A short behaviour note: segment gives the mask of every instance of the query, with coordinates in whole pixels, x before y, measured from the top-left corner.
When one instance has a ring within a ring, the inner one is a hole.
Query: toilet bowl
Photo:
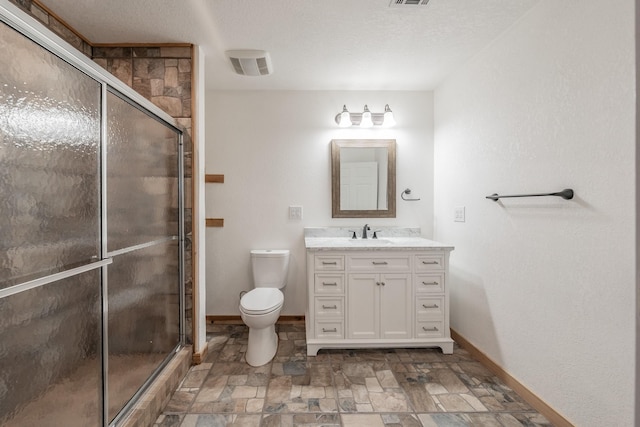
[[[275,331],[275,324],[279,317],[284,303],[284,296],[281,290],[286,284],[286,278],[288,270],[289,250],[255,250],[250,253],[255,288],[242,296],[239,305],[239,309],[242,320],[249,328],[248,348],[245,357],[248,364],[252,366],[260,366],[269,362],[276,354],[278,342],[278,337]]]
[[[275,288],[257,288],[252,290],[243,296],[240,303],[240,312],[242,320],[249,328],[249,337],[248,346],[245,358],[248,364],[252,366],[260,366],[269,362],[274,356],[277,350],[277,345],[278,339],[275,330],[275,324],[279,317],[284,301],[284,296],[280,290]]]

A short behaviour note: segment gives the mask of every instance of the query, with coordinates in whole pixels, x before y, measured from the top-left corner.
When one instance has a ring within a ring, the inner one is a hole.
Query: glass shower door
[[[101,84],[49,52],[0,21],[0,51],[4,60],[0,60],[0,426],[93,426],[102,424],[101,268],[108,261],[101,261],[100,230],[101,226],[99,156],[101,129]]]
[[[107,181],[107,255],[113,258],[113,263],[108,269],[108,383],[109,421],[113,420],[150,375],[154,373],[180,343],[180,310],[179,197],[179,136],[177,132],[113,93],[107,93],[107,130],[108,134],[106,175]]]
[[[0,192],[0,426],[102,426],[118,423],[179,348],[183,339],[183,298],[182,135],[172,119],[84,57],[57,42],[53,34],[44,34],[0,3]]]

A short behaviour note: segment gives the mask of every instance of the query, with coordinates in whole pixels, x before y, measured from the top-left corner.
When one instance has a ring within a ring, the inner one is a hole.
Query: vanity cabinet
[[[453,344],[449,330],[449,292],[447,284],[449,247],[431,247],[426,248],[371,250],[319,250],[307,249],[308,302],[306,315],[307,355],[316,355],[320,348],[414,347],[440,347],[445,355],[453,352]]]

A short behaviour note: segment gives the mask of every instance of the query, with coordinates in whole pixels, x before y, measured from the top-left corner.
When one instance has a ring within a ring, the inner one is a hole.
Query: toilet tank
[[[289,260],[289,250],[251,250],[251,256],[252,270],[254,282],[254,287],[260,287],[283,288],[286,284]]]

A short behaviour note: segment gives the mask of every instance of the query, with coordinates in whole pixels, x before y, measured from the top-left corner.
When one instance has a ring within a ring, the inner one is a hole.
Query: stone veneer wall
[[[89,42],[72,29],[65,23],[38,2],[33,0],[8,0],[16,5],[44,24],[48,28],[58,35],[88,57],[91,57],[92,46]]]
[[[185,318],[185,336],[187,343],[192,343],[193,335],[193,289],[192,200],[193,189],[192,178],[192,157],[193,153],[192,132],[192,49],[190,45],[116,46],[93,45],[54,14],[36,0],[9,0],[41,22],[51,30],[84,54],[174,118],[185,133],[183,138],[185,161],[184,169],[185,185]]]

